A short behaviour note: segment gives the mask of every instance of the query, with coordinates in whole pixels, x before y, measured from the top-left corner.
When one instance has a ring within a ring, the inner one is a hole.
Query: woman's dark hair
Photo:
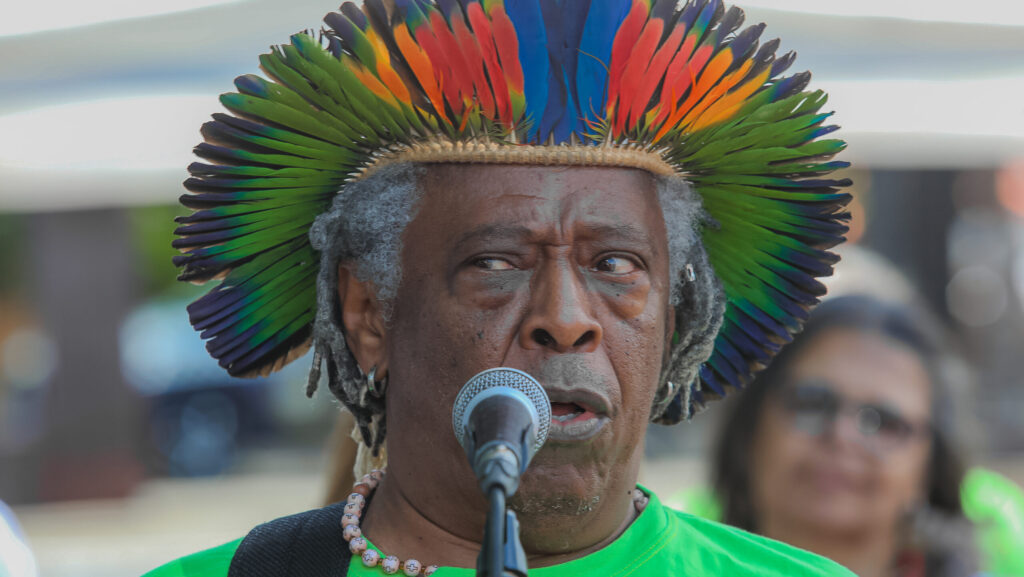
[[[826,301],[813,312],[801,333],[775,357],[773,361],[726,410],[713,453],[712,480],[716,494],[722,502],[723,522],[753,532],[759,532],[757,512],[753,506],[751,480],[752,445],[764,404],[771,393],[785,383],[792,363],[801,356],[801,352],[821,334],[837,329],[880,334],[905,346],[917,355],[928,372],[932,388],[932,444],[927,481],[928,509],[951,519],[963,519],[959,488],[966,470],[951,445],[953,430],[952,399],[940,368],[943,352],[940,339],[941,329],[926,316],[901,305],[886,303],[868,296],[843,296]]]

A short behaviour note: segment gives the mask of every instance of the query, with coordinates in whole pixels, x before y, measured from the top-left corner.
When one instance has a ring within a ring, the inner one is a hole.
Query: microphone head
[[[501,391],[497,389],[505,389],[504,393],[518,396],[536,411],[534,454],[539,450],[547,440],[551,419],[551,407],[549,398],[539,383],[528,374],[520,370],[504,367],[484,370],[468,380],[458,394],[453,407],[452,424],[455,435],[461,446],[466,449],[470,441],[468,437],[468,420],[473,407],[483,399]]]

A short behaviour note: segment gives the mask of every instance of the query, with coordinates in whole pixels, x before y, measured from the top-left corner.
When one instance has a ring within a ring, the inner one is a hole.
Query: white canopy
[[[231,90],[234,76],[257,71],[257,56],[298,30],[320,27],[320,17],[336,7],[340,0],[187,0],[170,11],[165,0],[50,1],[19,7],[38,11],[0,25],[0,211],[28,211],[148,203],[172,203],[183,191],[181,184],[202,124],[219,106],[216,95]],[[782,49],[799,52],[794,70],[810,69],[816,74],[812,86],[827,89],[844,137],[851,145],[843,157],[861,167],[910,168],[962,168],[995,167],[1024,156],[1024,16],[1024,5],[1014,0],[975,0],[970,6],[974,23],[963,23],[963,2],[920,0],[840,2],[833,0],[753,0],[737,2],[746,8],[748,22],[767,22],[766,38],[782,37]]]

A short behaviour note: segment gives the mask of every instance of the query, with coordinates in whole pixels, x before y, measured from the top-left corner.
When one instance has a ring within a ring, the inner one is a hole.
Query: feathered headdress
[[[743,386],[797,330],[824,289],[815,277],[829,275],[836,258],[826,250],[842,240],[846,181],[826,177],[848,163],[828,160],[845,146],[841,140],[819,139],[837,128],[824,124],[831,114],[819,112],[827,97],[820,91],[806,92],[810,73],[782,76],[794,60],[793,52],[777,58],[778,39],[758,45],[764,24],[741,29],[744,13],[717,0],[690,0],[679,9],[675,0],[399,0],[367,0],[362,10],[349,1],[324,19],[329,28],[318,36],[301,32],[259,59],[268,80],[251,74],[235,79],[236,92],[223,95],[220,102],[233,114],[218,113],[201,129],[205,140],[194,151],[207,162],[192,163],[181,202],[195,212],[179,219],[176,265],[184,268],[180,280],[221,283],[189,307],[191,322],[207,341],[208,350],[231,375],[246,376],[274,371],[309,349],[315,312],[318,259],[307,236],[312,222],[352,180],[382,164],[395,161],[536,163],[628,166],[681,177],[693,185],[716,224],[701,231],[706,252],[728,298],[725,318],[713,352],[691,389],[697,398],[724,395],[726,386]]]

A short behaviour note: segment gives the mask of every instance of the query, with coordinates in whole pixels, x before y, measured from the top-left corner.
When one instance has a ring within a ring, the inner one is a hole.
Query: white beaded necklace
[[[385,470],[375,469],[360,479],[353,487],[353,492],[348,496],[341,522],[344,537],[352,554],[360,556],[365,567],[380,567],[385,574],[392,575],[401,571],[408,577],[424,576],[429,577],[438,569],[437,565],[424,565],[416,559],[408,559],[403,562],[395,555],[383,555],[370,547],[359,526],[361,516],[366,504],[366,500],[376,488],[385,475]],[[638,514],[642,512],[648,503],[650,498],[639,489],[634,489],[632,493],[633,504]]]

